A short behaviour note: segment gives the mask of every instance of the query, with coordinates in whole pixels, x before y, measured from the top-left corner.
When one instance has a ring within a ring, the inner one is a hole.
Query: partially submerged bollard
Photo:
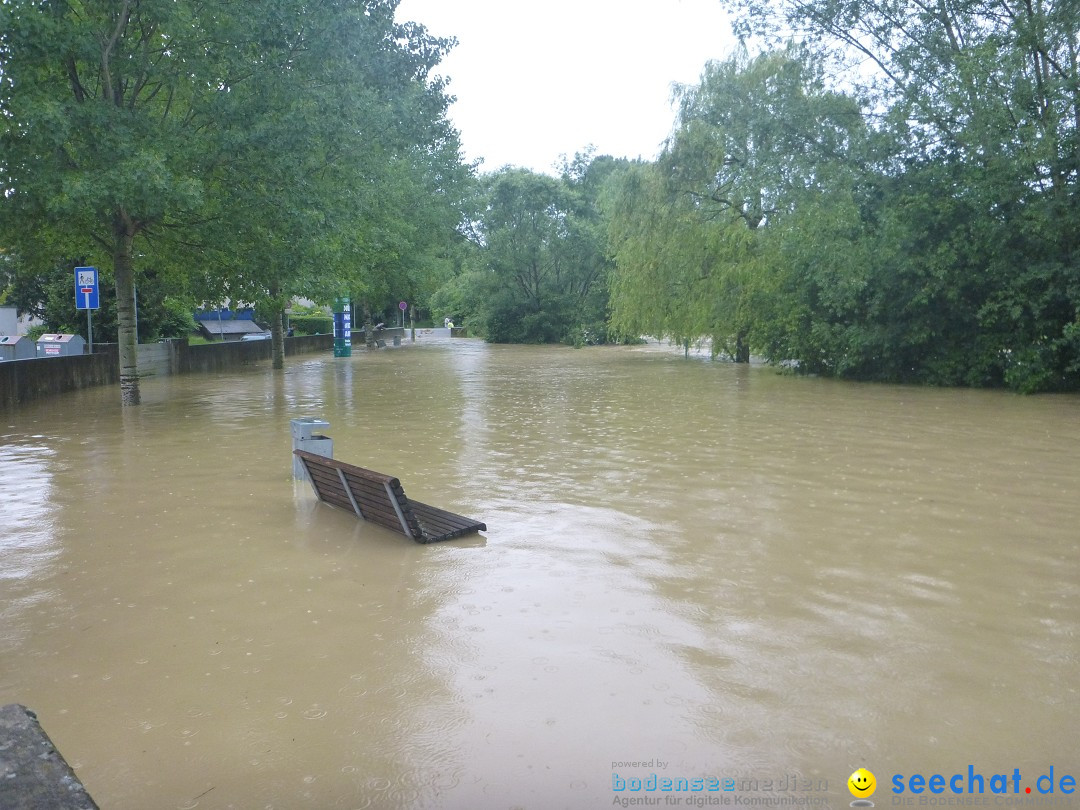
[[[17,704],[10,704],[0,708],[0,808],[7,810],[99,810],[97,805],[41,727],[35,714],[24,706]]]
[[[299,418],[290,420],[292,439],[292,447],[294,451],[298,449],[329,458],[333,458],[333,440],[326,436],[316,434],[314,431],[329,428],[328,421],[310,418]],[[306,472],[301,461],[293,454],[292,469],[294,478],[300,480],[307,480]]]

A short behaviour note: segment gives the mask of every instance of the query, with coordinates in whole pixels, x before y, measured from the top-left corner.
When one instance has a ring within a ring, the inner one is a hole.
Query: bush
[[[151,340],[155,337],[166,338],[183,338],[189,336],[199,328],[193,316],[190,302],[167,297],[162,301],[156,335],[150,335]]]
[[[324,334],[333,334],[333,322],[332,318],[325,315],[292,315],[289,319],[289,326],[293,329],[295,334],[303,335]]]

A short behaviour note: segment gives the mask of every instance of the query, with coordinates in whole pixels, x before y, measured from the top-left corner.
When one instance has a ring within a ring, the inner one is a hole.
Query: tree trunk
[[[279,302],[281,290],[279,283],[275,281],[270,286],[269,290],[271,303],[273,307],[273,315],[271,319],[272,357],[272,368],[276,370],[284,369],[284,308]]]
[[[284,369],[284,312],[279,310],[275,312],[271,320],[272,354],[272,368],[276,370]]]
[[[745,330],[741,330],[737,333],[736,338],[734,363],[750,363],[750,351]]]
[[[364,321],[365,339],[365,347],[368,349],[376,348],[377,345],[374,333],[374,326],[371,315],[371,310],[369,302],[365,299],[361,303]]]
[[[133,261],[133,243],[136,227],[125,211],[121,209],[116,212],[113,224],[114,247],[113,254],[117,316],[117,328],[122,406],[134,406],[140,404],[140,394],[137,361],[136,309]]]

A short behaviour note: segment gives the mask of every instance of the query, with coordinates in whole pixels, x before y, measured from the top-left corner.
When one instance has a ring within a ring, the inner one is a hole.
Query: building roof
[[[219,320],[201,320],[197,322],[201,330],[209,337],[233,336],[257,333],[262,334],[265,330],[252,320],[242,319],[231,320],[227,319]]]

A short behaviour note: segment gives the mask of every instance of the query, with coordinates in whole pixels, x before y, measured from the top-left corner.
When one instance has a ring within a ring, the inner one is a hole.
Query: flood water
[[[930,796],[892,793],[895,777],[985,774],[985,800],[1018,800],[1051,768],[1059,802],[1064,774],[1080,779],[1080,496],[1080,398],[836,383],[691,358],[662,346],[585,349],[490,346],[471,340],[422,340],[413,345],[345,358],[293,357],[282,374],[261,366],[229,374],[147,379],[140,408],[121,410],[116,388],[88,390],[0,415],[0,702],[29,705],[102,808],[606,808],[625,798],[687,808],[727,803],[848,807],[847,778],[860,765],[877,774],[879,807]],[[291,480],[290,418],[325,418],[337,458],[398,476],[410,496],[487,522],[483,535],[424,547],[316,501],[307,485]],[[993,774],[1009,774],[1009,797],[990,794]]]

